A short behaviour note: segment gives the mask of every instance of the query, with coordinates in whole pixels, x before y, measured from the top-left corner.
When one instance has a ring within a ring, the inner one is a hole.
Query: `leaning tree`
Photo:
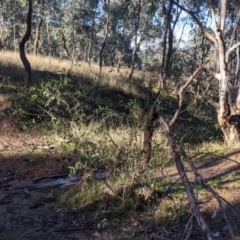
[[[31,66],[26,56],[25,51],[25,45],[29,38],[30,38],[31,34],[31,30],[32,12],[32,0],[29,0],[28,3],[27,21],[27,24],[26,31],[21,40],[19,44],[20,53],[20,57],[25,69],[25,83],[27,87],[28,87],[31,82]]]

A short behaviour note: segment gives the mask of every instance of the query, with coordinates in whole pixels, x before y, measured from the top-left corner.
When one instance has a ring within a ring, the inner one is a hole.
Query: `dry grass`
[[[121,90],[131,95],[123,100],[128,100],[131,104],[131,111],[134,111],[134,115],[142,115],[138,113],[143,109],[138,109],[139,105],[131,100],[135,96],[144,99],[152,93],[146,86],[152,79],[150,81],[150,74],[142,71],[135,71],[133,80],[128,80],[129,70],[128,68],[121,68],[119,74],[115,68],[112,72],[110,67],[103,67],[102,75],[99,77],[99,66],[93,63],[90,67],[87,62],[78,62],[74,63],[69,60],[63,60],[51,57],[28,55],[28,58],[31,64],[33,72],[33,80],[36,81],[48,78],[48,73],[58,76],[64,75],[70,71],[73,78],[75,78],[84,85],[88,81],[97,88],[100,86],[109,90],[105,91],[104,94],[118,94],[117,92],[113,93],[111,92],[111,88]],[[75,138],[78,138],[83,135],[90,139],[97,142],[101,142],[106,138],[114,145],[119,146],[120,149],[124,148],[129,150],[142,148],[143,134],[142,128],[139,128],[139,126],[143,126],[144,119],[135,118],[143,122],[135,124],[138,128],[134,129],[133,127],[127,126],[120,126],[114,129],[108,129],[107,134],[105,133],[101,134],[98,130],[104,120],[103,118],[99,123],[93,122],[87,126],[83,124],[76,126],[71,126],[71,131]],[[1,52],[0,58],[1,74],[11,78],[16,75],[17,80],[24,76],[24,70],[18,53],[10,52]],[[222,143],[210,140],[212,141],[196,145],[190,144],[185,146],[189,153],[206,152],[222,149]],[[153,148],[157,152],[160,145],[163,150],[165,147],[165,139],[160,129],[154,132],[153,144]],[[89,87],[88,85],[83,87],[83,89]],[[98,136],[94,133],[98,131]],[[156,157],[160,155],[162,153],[158,153]],[[121,95],[119,99],[121,100]]]
[[[170,183],[168,178],[159,179],[155,173],[161,174],[171,161],[166,150],[166,139],[160,128],[155,128],[152,144],[153,148],[151,161],[144,170],[139,165],[143,140],[144,112],[148,106],[147,97],[151,91],[146,86],[150,81],[150,74],[136,71],[132,80],[128,80],[129,69],[122,68],[120,73],[113,71],[108,67],[104,67],[100,77],[99,72],[99,66],[95,64],[89,65],[84,62],[73,63],[70,61],[40,56],[27,55],[33,70],[33,81],[40,81],[57,80],[68,74],[72,84],[76,79],[81,87],[79,91],[84,93],[75,99],[85,106],[89,105],[89,111],[85,113],[90,121],[75,121],[69,118],[64,119],[62,125],[54,122],[51,126],[52,131],[44,132],[43,144],[54,145],[60,148],[54,150],[69,153],[70,159],[76,159],[76,165],[71,166],[72,173],[81,170],[86,178],[86,184],[65,194],[63,201],[72,209],[82,207],[88,204],[95,204],[100,213],[106,211],[129,216],[142,207],[147,215],[146,209],[151,209],[157,199],[151,197],[153,190],[164,192]],[[172,223],[180,216],[187,212],[188,205],[183,191],[177,191],[172,194],[171,199],[165,198],[156,212],[155,220],[165,223]],[[11,52],[3,52],[0,56],[0,62],[1,70],[0,77],[15,77],[17,81],[24,77],[24,70],[18,54]],[[190,140],[185,143],[184,147],[190,155],[196,158],[204,156],[209,152],[215,152],[224,149],[223,143],[210,139],[206,142],[193,144]],[[7,94],[0,94],[0,110],[10,107]],[[125,114],[132,123],[122,121],[104,126],[106,120],[114,121],[116,115],[120,118]],[[94,119],[93,108],[103,109],[106,105],[106,111],[98,118]],[[28,138],[31,146],[35,139],[36,145],[41,143],[34,134]],[[169,101],[161,104],[171,113],[175,111],[174,105],[169,111]],[[97,180],[97,174],[101,176],[106,173],[106,181]],[[110,189],[115,195],[111,197],[107,196],[105,189]],[[65,87],[71,96],[76,89]],[[188,122],[182,122],[182,128],[186,130]],[[134,195],[128,190],[133,188],[138,191]],[[45,97],[41,107],[52,110],[44,105]],[[65,98],[63,93],[62,99],[70,102],[69,98]],[[119,109],[115,108],[109,102],[119,106]],[[17,139],[15,131],[14,140],[10,139],[13,143]],[[37,159],[31,156],[30,163]],[[18,145],[13,147],[11,151],[18,149]],[[50,86],[58,87],[54,85],[47,85],[44,90]],[[98,209],[101,203],[105,207]],[[144,195],[149,192],[144,190],[150,190],[150,195]],[[15,93],[18,97],[18,87]],[[82,114],[77,109],[76,114]],[[92,101],[97,104],[88,104]],[[192,133],[196,139],[197,134]],[[20,136],[22,141],[26,139]],[[23,105],[29,101],[25,100]],[[122,190],[118,194],[118,189]],[[177,188],[182,187],[180,184]],[[202,126],[194,126],[199,128]]]
[[[134,115],[140,115],[142,109],[138,109],[139,105],[131,100],[135,97],[140,97],[145,100],[147,95],[151,94],[151,90],[147,86],[152,80],[149,72],[135,71],[133,80],[128,80],[129,70],[128,68],[121,68],[119,74],[116,69],[116,68],[111,71],[111,67],[103,67],[102,75],[99,77],[99,65],[92,63],[90,67],[87,62],[78,62],[74,63],[69,60],[63,60],[51,57],[41,56],[27,55],[32,67],[33,73],[33,81],[43,80],[48,79],[48,74],[55,74],[53,77],[64,75],[70,71],[71,75],[84,85],[88,81],[97,88],[100,86],[110,90],[108,90],[103,93],[107,95],[114,94],[118,94],[118,92],[112,93],[111,88],[121,90],[130,95],[124,99],[131,103],[131,111],[134,111]],[[114,129],[108,131],[108,139],[119,146],[127,145],[129,147],[133,146],[141,150],[143,137],[142,128],[134,129],[128,126],[125,126]],[[5,51],[0,54],[0,63],[1,69],[0,76],[13,78],[15,76],[18,82],[24,75],[24,70],[18,53]],[[189,152],[216,151],[223,148],[223,144],[212,140],[198,145],[189,144],[185,147]],[[86,132],[93,133],[89,138],[95,139],[97,142],[101,138],[103,139],[107,136],[98,136],[94,135],[94,131],[100,127],[101,123],[93,123],[87,126],[79,126],[73,130],[79,133],[87,135]],[[153,141],[155,146],[164,145],[165,139],[160,129],[159,131],[155,131]],[[139,126],[143,126],[144,119],[139,119],[143,122],[135,124]],[[1,102],[1,106],[3,107],[3,102]],[[88,84],[85,88],[89,88]]]
[[[116,68],[111,69],[111,67],[103,67],[101,77],[99,74],[99,65],[92,63],[89,67],[89,64],[85,62],[81,61],[77,62],[73,62],[70,60],[64,60],[52,57],[42,56],[26,55],[31,65],[33,72],[33,81],[38,81],[42,78],[46,77],[46,73],[56,74],[60,75],[63,74],[70,73],[74,76],[83,79],[89,79],[93,80],[97,83],[105,84],[111,87],[115,87],[123,90],[128,93],[135,94],[139,95],[139,89],[141,89],[148,85],[150,81],[152,81],[150,74],[146,72],[136,70],[134,74],[134,81],[137,80],[138,82],[134,84],[128,78],[130,72],[129,68],[121,67],[119,74]],[[4,77],[15,76],[19,79],[24,79],[24,69],[18,53],[5,51],[1,53],[0,58],[0,65],[2,69],[1,73]]]

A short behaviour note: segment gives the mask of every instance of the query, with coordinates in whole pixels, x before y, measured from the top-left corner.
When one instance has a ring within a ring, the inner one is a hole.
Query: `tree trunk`
[[[16,40],[16,25],[14,22],[14,51],[16,52],[17,51]]]
[[[31,27],[32,9],[32,0],[29,0],[28,3],[27,23],[27,28],[25,33],[19,44],[20,52],[20,57],[25,69],[25,82],[27,88],[31,82],[31,66],[26,56],[25,51],[25,43],[27,42],[31,35]]]
[[[221,127],[222,133],[223,131],[225,141],[227,146],[232,146],[237,145],[235,144],[239,142],[239,131],[238,127],[234,124],[230,124],[227,122],[224,123],[220,125],[222,125]]]
[[[3,38],[0,37],[0,50],[3,51],[5,50],[4,42]]]
[[[40,15],[39,19],[36,29],[36,33],[34,45],[34,55],[38,55],[38,49],[40,37],[40,29],[43,21],[43,17],[41,16]]]
[[[63,47],[65,50],[69,58],[72,59],[72,55],[71,55],[69,50],[67,46],[67,41],[64,34],[62,30],[60,30],[60,32],[62,39],[63,43]]]
[[[129,76],[129,79],[131,79],[133,75],[135,68],[135,61],[138,48],[139,49],[141,41],[141,36],[138,44],[137,38],[138,40],[138,33],[140,25],[141,5],[141,0],[138,0],[138,6],[137,17],[135,25],[135,31],[134,46],[134,50],[132,54],[131,69]]]
[[[147,115],[146,124],[145,122],[144,132],[143,147],[142,154],[140,162],[141,162],[141,165],[145,165],[146,164],[151,160],[152,146],[152,139],[154,131],[154,123],[157,118],[157,114],[155,110],[155,104],[153,104]]]
[[[176,5],[191,16],[199,26],[204,35],[213,43],[215,48],[216,58],[217,65],[215,71],[205,69],[206,71],[219,81],[219,102],[216,107],[218,118],[218,122],[223,133],[225,142],[226,142],[227,146],[231,146],[239,142],[240,128],[240,111],[237,112],[233,107],[233,102],[231,98],[231,94],[228,87],[229,75],[229,65],[228,67],[230,53],[234,50],[240,46],[240,42],[233,44],[236,38],[237,29],[240,21],[240,9],[238,12],[238,16],[236,21],[234,25],[228,48],[226,45],[224,39],[225,26],[227,14],[227,0],[221,0],[221,6],[217,15],[215,10],[211,4],[209,6],[212,15],[212,19],[214,30],[215,36],[209,32],[195,15],[193,11],[188,10],[172,0],[171,1]],[[236,100],[236,106],[239,107],[240,99],[240,93]],[[216,15],[218,18],[216,20]]]
[[[51,39],[50,32],[49,21],[46,22],[47,33],[48,45],[48,49],[49,63],[49,69],[51,70],[52,67],[51,62],[52,51],[51,50]]]
[[[109,1],[105,1],[105,6],[107,10],[107,17],[105,27],[105,35],[103,41],[102,46],[99,53],[99,58],[100,58],[99,62],[100,74],[102,73],[103,57],[103,52],[106,45],[107,40],[109,31],[110,23],[110,1],[108,0]]]

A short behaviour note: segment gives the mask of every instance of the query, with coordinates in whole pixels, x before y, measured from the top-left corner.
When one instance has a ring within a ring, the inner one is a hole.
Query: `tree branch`
[[[204,71],[213,77],[218,80],[220,80],[220,74],[215,72],[215,71],[207,69],[208,68],[203,67],[203,71]]]
[[[169,125],[172,127],[173,125],[176,121],[182,109],[183,101],[183,96],[186,89],[192,81],[197,75],[204,67],[209,61],[209,60],[207,61],[203,64],[200,65],[190,77],[186,83],[181,87],[178,93],[179,101],[178,106],[179,106],[174,115]]]
[[[221,0],[220,16],[220,29],[222,32],[223,38],[224,36],[224,32],[226,19],[227,11],[227,0]]]
[[[240,7],[238,10],[238,16],[233,28],[233,30],[230,41],[228,47],[228,49],[232,47],[234,40],[234,39],[236,35],[237,30],[240,19]]]
[[[228,62],[229,54],[236,48],[240,46],[240,42],[237,43],[228,49],[226,53],[226,62]]]
[[[193,19],[198,25],[202,31],[205,36],[212,42],[213,42],[215,46],[217,45],[217,41],[213,35],[207,31],[207,30],[202,24],[198,18],[197,18],[193,12],[187,9],[180,5],[176,2],[172,0],[171,1],[181,9],[191,16]]]
[[[225,199],[218,195],[218,193],[205,182],[203,178],[199,173],[198,170],[194,164],[192,160],[186,153],[182,148],[181,150],[182,154],[185,160],[187,161],[191,168],[195,176],[196,181],[209,192],[213,195],[213,196],[218,202],[220,208],[223,214],[225,220],[227,224],[231,235],[234,240],[235,238],[232,228],[228,219],[224,208],[222,202],[224,202],[231,206],[232,205],[225,200]]]
[[[162,126],[167,138],[168,142],[168,150],[169,154],[174,161],[177,169],[184,185],[185,186],[185,190],[190,204],[191,210],[197,220],[200,227],[203,232],[207,238],[209,240],[213,240],[213,236],[212,233],[204,219],[202,214],[200,211],[190,183],[188,178],[186,174],[186,170],[184,166],[179,153],[176,149],[177,149],[177,147],[173,138],[173,137],[170,126],[169,125],[165,120],[161,111],[158,111],[157,114],[158,114],[158,118]]]

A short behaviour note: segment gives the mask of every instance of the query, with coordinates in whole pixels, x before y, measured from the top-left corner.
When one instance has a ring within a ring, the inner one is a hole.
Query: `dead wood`
[[[35,183],[36,183],[42,180],[49,179],[65,178],[68,177],[68,174],[61,174],[57,175],[51,175],[45,176],[34,178],[31,180]]]
[[[166,135],[168,142],[168,150],[169,154],[174,162],[175,162],[176,167],[184,185],[188,200],[189,200],[191,211],[192,213],[195,217],[202,231],[208,240],[213,240],[213,236],[211,231],[198,207],[196,197],[195,197],[189,180],[186,174],[186,170],[181,159],[181,157],[178,150],[177,151],[178,147],[175,142],[169,125],[165,120],[161,111],[158,111],[158,117],[161,124]]]
[[[233,239],[235,239],[235,237],[230,223],[226,214],[226,212],[223,206],[223,203],[227,204],[227,205],[240,215],[240,214],[227,200],[220,196],[219,195],[217,192],[206,183],[201,175],[198,171],[190,157],[189,157],[183,149],[181,149],[182,154],[185,160],[187,161],[191,168],[195,176],[195,178],[196,182],[202,186],[205,189],[212,194],[215,199],[216,197],[216,199],[223,214],[225,220],[228,226],[229,230],[230,233]]]

